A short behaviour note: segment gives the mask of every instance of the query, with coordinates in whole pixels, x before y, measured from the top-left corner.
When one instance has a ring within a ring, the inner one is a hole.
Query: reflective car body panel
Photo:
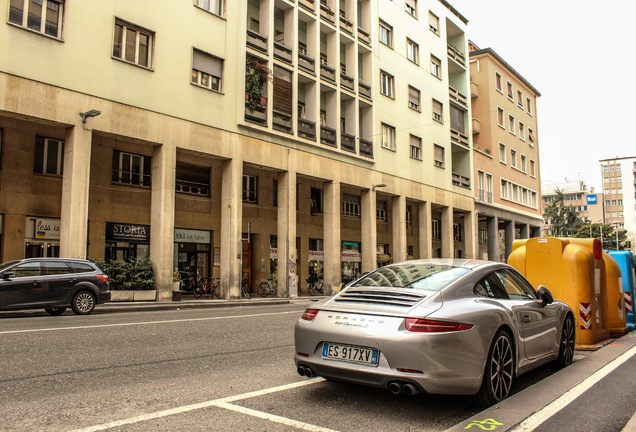
[[[572,312],[566,304],[556,301],[550,304],[543,304],[530,284],[513,268],[502,263],[472,260],[414,260],[391,265],[376,270],[352,283],[339,293],[312,306],[316,312],[312,320],[300,318],[295,325],[295,362],[300,371],[307,367],[316,375],[331,379],[387,388],[392,381],[411,383],[426,393],[472,395],[478,392],[483,381],[489,352],[496,334],[502,329],[510,335],[514,351],[514,370],[516,375],[558,358],[563,321]],[[325,343],[380,350],[377,366],[323,357],[323,347]],[[406,322],[418,319],[425,325],[454,324],[458,329],[426,332],[410,331]]]

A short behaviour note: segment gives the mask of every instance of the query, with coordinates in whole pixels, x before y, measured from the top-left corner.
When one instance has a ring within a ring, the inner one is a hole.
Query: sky
[[[580,179],[597,192],[602,190],[600,160],[618,157],[636,157],[636,144],[632,126],[636,123],[635,111],[636,97],[635,73],[633,68],[636,37],[636,0],[622,0],[593,1],[587,0],[532,0],[528,1],[492,0],[448,0],[468,20],[467,37],[481,49],[491,48],[541,93],[536,104],[538,125],[537,129],[541,180],[559,182]]]

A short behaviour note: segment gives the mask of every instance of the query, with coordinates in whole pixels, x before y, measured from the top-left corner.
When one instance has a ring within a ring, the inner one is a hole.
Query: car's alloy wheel
[[[66,310],[66,308],[46,308],[45,311],[49,314],[55,316],[63,314]]]
[[[95,300],[95,296],[91,293],[87,291],[81,291],[75,295],[73,300],[72,305],[73,312],[80,315],[84,315],[89,314],[94,310],[96,301]]]
[[[573,361],[575,346],[575,330],[573,320],[569,315],[565,320],[563,326],[559,350],[559,356],[556,363],[559,368],[562,368],[570,365]]]
[[[508,396],[512,387],[514,379],[514,352],[510,338],[507,332],[500,330],[496,335],[489,352],[481,388],[477,396],[477,400],[478,404],[485,407],[490,406],[503,400]]]

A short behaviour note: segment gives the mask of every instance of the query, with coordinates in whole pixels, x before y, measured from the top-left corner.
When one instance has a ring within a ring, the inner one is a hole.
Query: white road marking
[[[291,314],[300,314],[300,311],[290,311],[286,312],[266,313],[245,315],[218,317],[194,318],[190,318],[170,320],[138,322],[96,325],[66,327],[50,328],[31,329],[8,331],[0,331],[0,335],[39,332],[58,331],[83,329],[104,328],[135,326],[158,324],[176,323],[198,321],[221,320],[241,318],[245,318],[280,315]]]
[[[636,345],[630,349],[591,375],[576,386],[565,393],[560,397],[525,420],[511,431],[515,432],[524,432],[533,430],[546,421],[581,395],[602,379],[636,354]]]
[[[180,414],[187,412],[206,408],[215,407],[232,410],[256,417],[273,421],[298,428],[310,431],[323,432],[337,432],[332,430],[282,417],[230,404],[232,402],[261,396],[305,386],[324,381],[323,379],[318,378],[310,381],[303,381],[237,395],[174,408],[155,412],[120,420],[71,431],[72,432],[95,432],[165,417]]]

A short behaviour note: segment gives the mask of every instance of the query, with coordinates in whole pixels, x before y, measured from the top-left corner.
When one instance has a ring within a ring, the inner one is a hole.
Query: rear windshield
[[[74,271],[78,273],[91,272],[95,271],[95,269],[90,265],[85,263],[77,262],[69,262],[68,264],[72,267]]]
[[[352,287],[382,287],[409,288],[438,291],[471,271],[465,268],[446,265],[401,264],[403,265],[389,265],[381,268],[365,276],[353,284]]]

